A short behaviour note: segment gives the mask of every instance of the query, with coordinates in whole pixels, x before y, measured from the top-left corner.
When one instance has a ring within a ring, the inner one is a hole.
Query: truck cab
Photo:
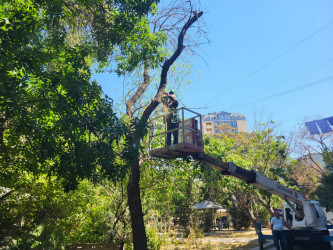
[[[326,216],[323,210],[318,201],[302,201],[302,204],[299,204],[291,202],[285,202],[284,207],[284,220],[288,222],[294,228],[311,228],[320,230],[326,228]]]

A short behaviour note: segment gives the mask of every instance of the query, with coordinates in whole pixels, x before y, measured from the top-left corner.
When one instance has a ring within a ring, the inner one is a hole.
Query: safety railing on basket
[[[187,108],[184,107],[177,109],[171,113],[161,115],[155,118],[151,123],[150,144],[152,149],[169,146],[171,143],[171,136],[174,139],[172,144],[191,144],[197,146],[203,146],[202,133],[202,118],[200,114]],[[169,126],[168,122],[175,122],[168,116],[173,113],[181,113],[178,120],[178,124],[173,126]]]

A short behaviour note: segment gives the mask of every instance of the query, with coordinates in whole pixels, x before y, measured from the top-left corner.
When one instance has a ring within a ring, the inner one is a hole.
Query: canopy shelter
[[[213,228],[218,227],[219,231],[220,230],[224,228],[229,228],[229,223],[227,217],[227,209],[226,209],[222,206],[214,203],[210,201],[204,200],[192,206],[194,209],[204,211],[210,211],[209,214],[210,214],[208,222],[206,218],[204,225],[205,229],[203,230],[207,231],[210,231],[212,227]]]
[[[203,201],[202,201],[194,205],[193,204],[193,208],[200,210],[207,209],[224,209],[223,206],[216,204],[210,201],[205,200]]]

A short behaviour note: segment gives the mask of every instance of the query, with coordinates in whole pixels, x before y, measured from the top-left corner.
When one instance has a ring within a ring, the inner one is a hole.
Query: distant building
[[[321,169],[325,168],[326,166],[325,162],[324,162],[322,154],[318,153],[312,153],[305,155],[299,158],[298,157],[298,161],[304,164],[313,166],[314,168],[319,167]]]
[[[247,132],[247,130],[246,119],[244,115],[240,113],[231,113],[223,111],[220,112],[208,113],[207,115],[203,115],[202,118],[203,133],[204,135],[211,134],[215,134],[220,133],[220,132],[215,125],[219,125],[226,124],[233,128],[234,133]]]

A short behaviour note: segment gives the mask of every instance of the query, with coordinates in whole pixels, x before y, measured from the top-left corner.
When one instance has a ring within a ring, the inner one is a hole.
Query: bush
[[[166,239],[159,235],[157,233],[154,228],[148,228],[147,226],[146,230],[147,240],[148,249],[151,250],[157,250],[161,248],[166,243]]]
[[[241,207],[237,207],[239,208],[234,208],[230,210],[231,218],[233,225],[234,229],[237,230],[244,230],[248,229],[251,225],[251,220],[247,210]]]

